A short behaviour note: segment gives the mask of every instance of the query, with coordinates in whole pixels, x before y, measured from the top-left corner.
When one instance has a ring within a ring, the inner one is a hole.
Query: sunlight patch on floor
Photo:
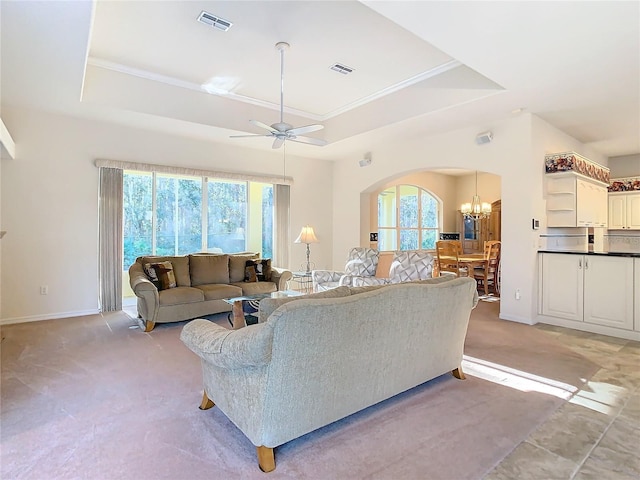
[[[582,390],[579,391],[574,397],[570,399],[570,403],[577,404],[598,412],[610,415],[616,412],[615,405],[620,405],[622,399],[627,396],[628,390],[622,387],[600,382],[589,381]]]
[[[465,374],[479,378],[498,384],[525,392],[537,392],[552,395],[565,400],[568,400],[579,390],[578,387],[518,370],[502,365],[464,355],[462,365],[463,370]]]
[[[561,382],[480,359],[463,355],[462,368],[465,374],[525,392],[537,392],[554,396],[595,411],[610,415],[617,411],[622,401],[629,394],[626,388],[605,383],[593,381],[586,382],[583,388]]]

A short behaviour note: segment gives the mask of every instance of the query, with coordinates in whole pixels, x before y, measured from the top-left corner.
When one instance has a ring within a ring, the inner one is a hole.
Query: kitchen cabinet
[[[608,226],[609,230],[623,229],[640,230],[640,192],[627,193],[625,192],[613,192],[608,194],[608,213],[609,221]]]
[[[583,176],[574,172],[563,172],[546,176],[547,222],[547,227],[606,227],[608,214],[607,193],[607,185],[602,182]]]
[[[627,330],[634,330],[634,281],[638,282],[637,273],[634,280],[634,259],[623,257],[590,255],[543,253],[541,258],[540,313],[547,316]],[[640,302],[640,297],[635,302]]]

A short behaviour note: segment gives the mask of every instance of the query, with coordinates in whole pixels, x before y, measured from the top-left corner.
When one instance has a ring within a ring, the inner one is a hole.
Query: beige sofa
[[[290,271],[272,267],[271,281],[244,282],[246,261],[258,259],[258,253],[242,253],[240,254],[195,254],[183,256],[155,256],[139,257],[129,269],[130,285],[137,298],[137,309],[142,328],[147,332],[152,330],[156,323],[175,322],[231,310],[231,306],[221,299],[238,296],[272,292],[285,289],[292,275]],[[145,271],[144,264],[171,261],[177,287],[162,290],[158,290]]]
[[[264,299],[260,305],[260,323],[233,331],[201,318],[183,326],[181,340],[202,359],[204,390],[201,410],[217,405],[257,448],[258,462],[263,472],[275,469],[274,448],[289,441],[384,400],[448,372],[464,379],[460,366],[469,317],[478,300],[475,281],[470,278],[441,277],[423,281],[372,287],[340,287],[325,292],[289,299]]]

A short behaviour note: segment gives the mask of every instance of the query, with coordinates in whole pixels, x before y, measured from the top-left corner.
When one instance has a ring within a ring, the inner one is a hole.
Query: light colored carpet
[[[134,320],[122,313],[4,326],[2,332],[1,479],[184,479],[277,478],[342,479],[480,479],[564,402],[557,396],[525,388],[511,388],[500,374],[492,381],[470,376],[463,382],[446,375],[275,449],[277,470],[266,475],[258,470],[254,447],[218,409],[199,411],[202,389],[199,359],[177,339],[184,323],[158,325],[149,335],[139,331]],[[499,372],[501,367],[578,387],[597,370],[593,364],[535,328],[497,320],[498,303],[480,303],[472,316],[466,347],[470,367],[480,360]],[[217,315],[212,320],[228,327],[226,315]]]

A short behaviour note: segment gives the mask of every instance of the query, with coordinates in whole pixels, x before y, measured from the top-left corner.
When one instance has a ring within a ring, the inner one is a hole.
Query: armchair
[[[353,282],[353,286],[381,285],[399,283],[432,278],[434,263],[434,259],[432,255],[425,251],[401,251],[394,253],[394,257],[391,264],[388,278],[366,277],[354,277]]]
[[[375,275],[379,256],[379,251],[376,249],[361,247],[354,247],[349,252],[344,272],[321,270],[316,270],[312,271],[312,278],[314,290],[316,292],[328,290],[340,286],[353,286],[353,282],[354,278],[363,277],[372,277]]]

